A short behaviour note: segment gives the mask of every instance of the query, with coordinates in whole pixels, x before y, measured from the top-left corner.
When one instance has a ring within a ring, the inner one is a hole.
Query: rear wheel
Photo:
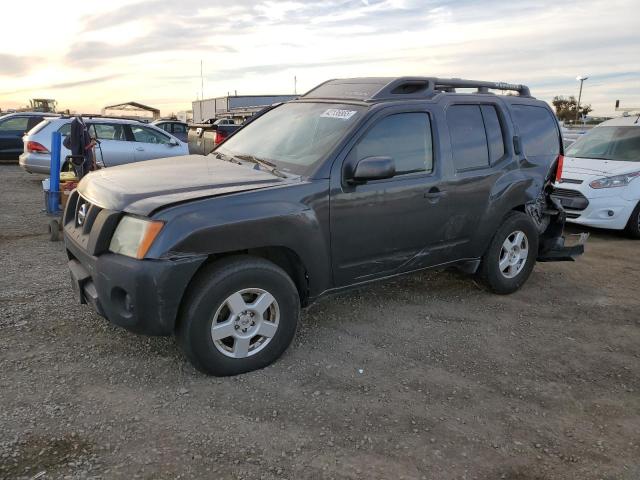
[[[265,367],[281,356],[293,339],[299,317],[300,307],[298,292],[290,277],[279,267],[264,259],[245,256],[228,258],[212,264],[203,270],[189,288],[181,314],[177,334],[181,347],[194,366],[203,372],[219,376],[234,375]]]
[[[625,231],[633,238],[640,239],[640,201],[633,211],[629,219]]]
[[[538,248],[538,232],[532,220],[525,213],[513,211],[507,216],[492,240],[482,260],[480,275],[485,284],[495,293],[504,294],[512,293],[520,288],[529,277],[535,264]]]

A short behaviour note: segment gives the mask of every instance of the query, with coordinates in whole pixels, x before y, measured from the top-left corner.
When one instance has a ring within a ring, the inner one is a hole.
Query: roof
[[[160,110],[140,103],[131,101],[132,102],[127,102],[119,104],[112,105],[104,107],[103,111],[109,109],[122,110],[142,110],[151,112],[159,114]]]
[[[322,83],[305,94],[301,98],[335,99],[354,100],[368,102],[408,99],[420,99],[429,98],[442,93],[455,93],[457,88],[475,88],[477,93],[490,93],[489,90],[513,91],[524,97],[530,97],[530,90],[526,85],[461,79],[456,78],[418,77],[365,77],[363,78],[333,79]]]
[[[10,116],[48,116],[46,117],[53,116],[58,117],[61,115],[53,112],[36,112],[20,111],[18,112],[14,112],[3,114],[0,115],[1,118],[9,117]]]

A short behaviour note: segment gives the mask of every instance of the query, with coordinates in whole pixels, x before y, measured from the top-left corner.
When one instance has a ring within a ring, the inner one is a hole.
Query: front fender
[[[294,185],[265,189],[190,202],[161,211],[153,218],[165,221],[165,226],[147,256],[160,258],[177,254],[201,254],[212,255],[268,247],[285,247],[296,253],[302,262],[309,279],[309,294],[314,296],[329,288],[331,280],[331,270],[328,223],[328,181],[313,181]]]

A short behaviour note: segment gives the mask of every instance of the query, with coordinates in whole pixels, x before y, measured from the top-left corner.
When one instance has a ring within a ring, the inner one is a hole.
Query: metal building
[[[204,123],[211,119],[224,118],[232,118],[238,123],[242,123],[245,119],[249,117],[266,106],[276,103],[289,101],[297,97],[297,95],[243,95],[241,96],[226,96],[199,100],[192,102],[193,120],[194,123]]]

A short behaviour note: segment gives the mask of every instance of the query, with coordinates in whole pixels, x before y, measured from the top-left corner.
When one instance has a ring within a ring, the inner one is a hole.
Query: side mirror
[[[169,145],[174,147],[179,145],[178,141],[174,139],[170,139],[169,144]]]
[[[356,182],[362,182],[370,180],[374,180],[391,178],[396,174],[395,163],[391,157],[381,156],[373,156],[361,159],[356,165],[353,172],[352,180]]]

